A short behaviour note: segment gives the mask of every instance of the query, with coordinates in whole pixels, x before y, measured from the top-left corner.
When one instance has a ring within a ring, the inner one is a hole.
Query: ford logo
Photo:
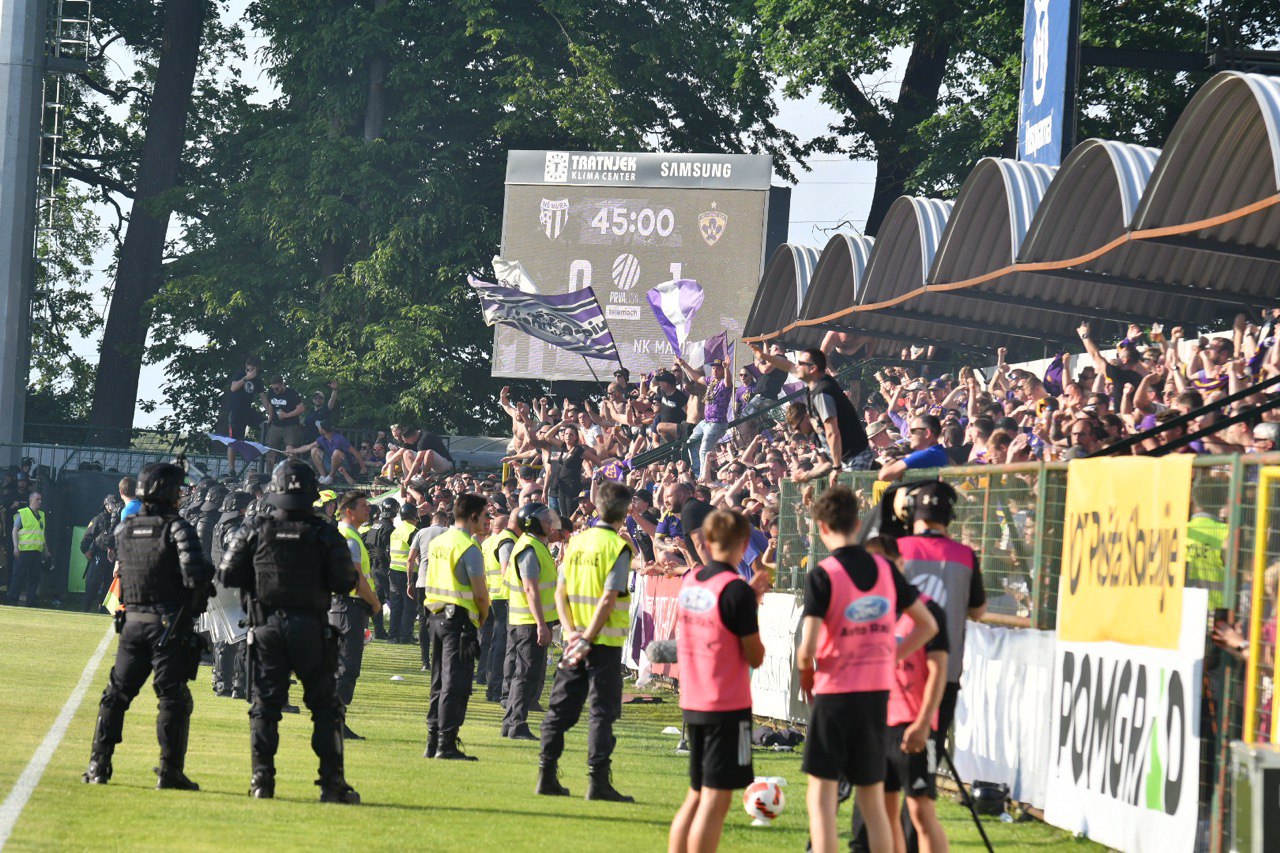
[[[678,602],[681,608],[694,613],[702,613],[708,611],[716,605],[716,596],[708,589],[697,587],[687,587],[679,593]]]
[[[890,604],[886,598],[879,596],[865,596],[854,601],[846,609],[844,613],[846,619],[856,623],[863,623],[876,621],[882,618],[889,612]]]

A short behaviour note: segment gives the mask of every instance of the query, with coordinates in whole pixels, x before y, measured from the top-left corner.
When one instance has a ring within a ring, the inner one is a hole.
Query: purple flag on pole
[[[647,299],[666,337],[676,352],[681,352],[688,337],[694,317],[703,304],[704,292],[695,280],[682,279],[663,282],[647,292]]]
[[[582,355],[605,360],[620,361],[615,344],[592,288],[587,287],[561,295],[530,294],[517,289],[500,286],[468,276],[468,280],[479,296],[485,322],[491,326],[500,323],[512,326],[553,346]]]
[[[691,367],[700,369],[716,359],[728,361],[733,347],[728,341],[728,334],[727,329],[709,339],[691,343],[686,346],[687,355],[685,357]]]

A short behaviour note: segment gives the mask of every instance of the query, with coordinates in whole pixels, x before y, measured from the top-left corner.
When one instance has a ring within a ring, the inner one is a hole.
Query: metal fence
[[[1201,801],[1204,848],[1222,851],[1230,808],[1229,746],[1232,739],[1271,742],[1280,731],[1280,720],[1275,713],[1277,621],[1280,613],[1280,454],[1197,458],[1193,468],[1186,554],[1188,585],[1209,591],[1210,622],[1207,626],[1202,708]],[[1061,567],[1068,472],[1065,462],[1011,466],[983,466],[912,472],[912,479],[940,478],[955,486],[960,497],[951,535],[978,551],[991,614],[1003,624],[1052,630],[1056,627],[1058,583]],[[777,588],[801,590],[806,570],[826,553],[811,524],[810,509],[826,480],[815,483],[783,482],[780,496]],[[1243,661],[1214,647],[1207,637],[1218,618],[1237,625],[1249,646]],[[841,475],[840,481],[854,489],[865,512],[874,506],[886,486],[868,472]]]

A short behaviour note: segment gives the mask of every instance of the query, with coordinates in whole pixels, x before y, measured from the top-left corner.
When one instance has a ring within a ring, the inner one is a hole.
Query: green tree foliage
[[[1023,3],[1016,0],[927,0],[915,2],[852,0],[756,0],[763,41],[769,66],[787,79],[787,93],[799,96],[814,90],[842,116],[826,133],[805,143],[808,151],[837,152],[877,162],[877,178],[867,229],[873,235],[892,201],[902,193],[952,196],[981,156],[1015,156],[1022,32]],[[1222,45],[1224,29],[1243,46],[1275,47],[1280,6],[1237,0],[1214,4],[1214,24],[1206,24],[1203,4],[1190,0],[1084,0],[1081,43],[1101,47],[1204,51],[1207,27],[1213,26],[1212,45]],[[1081,74],[1077,140],[1098,137],[1160,146],[1190,97],[1208,75],[1085,66]]]
[[[279,95],[264,105],[240,101],[216,130],[188,190],[200,217],[187,220],[183,253],[167,266],[167,284],[157,300],[151,357],[173,359],[167,397],[183,424],[212,423],[230,373],[247,352],[262,356],[267,374],[281,373],[304,393],[334,378],[342,384],[347,426],[416,419],[441,432],[480,433],[502,425],[494,402],[500,382],[488,378],[492,332],[484,326],[464,276],[484,269],[498,247],[506,151],[512,148],[717,150],[794,152],[793,140],[773,125],[772,80],[762,66],[756,32],[739,23],[750,6],[724,0],[487,2],[423,0],[259,0],[250,6],[250,22],[268,38],[265,56]]]

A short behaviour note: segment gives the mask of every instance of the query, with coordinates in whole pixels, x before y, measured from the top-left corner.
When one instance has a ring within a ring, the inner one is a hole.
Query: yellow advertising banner
[[[1058,636],[1060,640],[1083,642],[1113,641],[1138,646],[1177,650],[1180,637],[1192,463],[1191,454],[1160,458],[1136,457],[1072,461],[1069,468],[1058,616]]]

